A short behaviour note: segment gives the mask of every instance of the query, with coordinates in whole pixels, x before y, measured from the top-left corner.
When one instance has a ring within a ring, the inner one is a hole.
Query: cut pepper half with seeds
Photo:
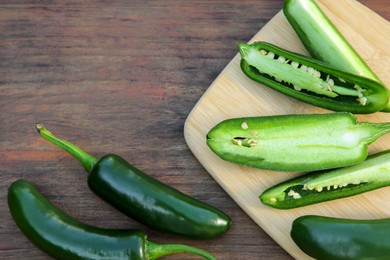
[[[357,118],[350,113],[341,112],[324,114],[296,114],[238,118],[227,119],[219,123],[210,130],[207,135],[207,144],[214,153],[224,160],[243,165],[258,168],[282,171],[314,171],[347,166],[359,163],[365,160],[368,154],[368,145],[384,135],[390,132],[390,123],[357,122]]]
[[[239,48],[241,56],[241,69],[249,78],[272,88],[289,96],[316,106],[335,111],[344,111],[359,114],[365,114],[377,112],[384,108],[387,104],[389,96],[388,90],[380,82],[346,72],[336,69],[325,63],[296,53],[285,50],[266,42],[256,42],[252,44],[239,44]]]
[[[283,209],[287,209],[300,207],[331,200],[343,198],[355,195],[390,185],[390,150],[388,150],[374,155],[370,155],[365,161],[359,164],[351,166],[328,171],[324,171],[309,173],[303,175],[283,182],[272,187],[264,191],[259,197],[263,204],[276,208]]]

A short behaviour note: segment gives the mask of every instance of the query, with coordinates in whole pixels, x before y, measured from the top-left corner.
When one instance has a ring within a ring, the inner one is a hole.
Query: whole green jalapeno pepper
[[[362,76],[380,82],[379,78],[370,68],[350,44],[339,31],[317,4],[314,0],[284,0],[283,13],[312,57],[323,61],[337,69]],[[385,112],[390,112],[390,101],[382,111]]]
[[[8,191],[8,203],[11,214],[16,224],[29,240],[39,248],[49,255],[58,259],[135,259],[139,260],[156,259],[165,255],[182,252],[196,254],[207,259],[215,259],[212,255],[206,251],[190,246],[178,244],[159,244],[147,240],[147,236],[143,232],[135,230],[125,230],[105,229],[85,224],[71,217],[63,212],[52,204],[38,191],[34,185],[25,180],[21,179],[12,183]]]
[[[313,171],[347,166],[359,163],[365,160],[368,154],[368,145],[383,135],[390,132],[390,123],[380,123],[358,122],[352,114],[345,112],[337,112],[325,114],[298,114],[237,118],[227,119],[214,126],[208,133],[206,138],[207,144],[214,153],[224,160],[239,164],[258,168],[282,171]]]
[[[293,240],[302,251],[318,260],[333,259],[337,260],[346,259],[356,260],[361,259],[389,259],[390,247],[390,218],[369,220],[347,219],[309,215],[298,217],[293,221],[290,234]]]
[[[161,231],[175,234],[197,239],[207,239],[220,235],[228,230],[231,224],[231,219],[226,214],[210,205],[195,199],[171,187],[144,173],[130,164],[118,155],[110,154],[106,155],[99,159],[88,154],[76,146],[55,136],[45,128],[42,124],[38,124],[37,129],[42,137],[65,150],[79,160],[89,174],[88,177],[88,185],[93,192],[125,214],[148,226]]]
[[[276,208],[283,209],[288,209],[300,207],[322,202],[351,196],[390,185],[390,149],[383,152],[368,156],[366,160],[358,164],[347,167],[332,170],[309,173],[297,177],[283,182],[267,189],[259,196],[263,204]]]
[[[358,114],[364,114],[376,112],[384,108],[388,102],[389,96],[388,90],[379,82],[362,77],[336,69],[323,62],[291,52],[287,51],[269,43],[261,42],[257,42],[250,44],[240,44],[239,48],[241,56],[241,70],[250,78],[289,96],[316,106],[335,111],[343,111]]]

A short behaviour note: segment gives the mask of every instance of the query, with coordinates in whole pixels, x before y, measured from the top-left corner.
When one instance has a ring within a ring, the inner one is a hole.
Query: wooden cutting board
[[[258,116],[282,114],[311,113],[326,113],[330,111],[312,106],[288,97],[249,79],[242,72],[239,65],[240,57],[238,53],[216,79],[195,106],[185,122],[184,133],[185,139],[192,152],[209,173],[249,216],[293,257],[297,259],[310,259],[293,242],[289,234],[292,221],[302,215],[313,214],[349,218],[368,219],[390,217],[390,187],[381,189],[352,197],[291,210],[278,210],[263,205],[258,198],[259,194],[267,188],[282,181],[297,175],[300,173],[279,172],[262,170],[236,165],[222,160],[211,151],[206,144],[206,134],[214,125],[227,118],[246,116]],[[320,0],[318,4],[340,31],[366,61],[387,86],[390,86],[390,23],[357,1],[351,0],[336,1],[332,0]],[[308,55],[305,49],[281,11],[272,19],[252,38],[250,42],[260,40],[270,42],[286,49]],[[370,154],[390,148],[390,135],[386,135],[369,146]],[[358,115],[359,121],[379,122],[390,121],[390,113],[377,113],[369,115]]]

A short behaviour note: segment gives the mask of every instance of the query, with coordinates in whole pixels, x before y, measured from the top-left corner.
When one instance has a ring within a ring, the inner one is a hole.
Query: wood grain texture
[[[240,166],[220,159],[208,148],[205,139],[208,131],[222,120],[237,117],[309,113],[329,113],[330,111],[312,106],[291,98],[253,81],[243,74],[240,67],[240,55],[236,55],[211,85],[190,114],[185,125],[185,138],[190,148],[201,163],[212,176],[249,216],[293,257],[297,259],[311,259],[298,248],[290,237],[290,232],[292,221],[302,215],[319,215],[349,218],[381,218],[390,216],[389,203],[386,198],[390,195],[390,190],[385,188],[346,199],[333,201],[290,210],[280,210],[271,208],[262,204],[258,197],[264,190],[279,182],[289,179],[301,173],[269,171]],[[390,54],[388,47],[390,40],[390,23],[355,0],[342,1],[322,0],[318,3],[331,20],[385,84],[390,87],[390,74],[388,73]],[[263,27],[250,41],[264,41],[273,43],[286,49],[304,54],[307,52],[284,16],[283,12],[279,12],[273,19]],[[378,122],[390,122],[390,115],[386,113],[376,113],[369,115],[357,115],[361,121]],[[390,136],[385,136],[368,147],[371,153],[390,149]],[[347,14],[339,10],[349,10]]]
[[[135,228],[145,231],[153,241],[185,243],[207,249],[219,259],[291,259],[290,255],[282,248],[247,215],[208,173],[193,155],[186,143],[183,135],[184,123],[190,112],[215,79],[237,53],[237,42],[248,41],[281,9],[282,0],[225,0],[177,0],[134,1],[130,0],[106,1],[50,1],[17,0],[0,2],[0,118],[1,122],[0,151],[0,259],[51,259],[27,240],[12,221],[7,205],[6,196],[9,183],[20,178],[25,178],[37,185],[41,192],[64,211],[86,223],[109,228]],[[35,124],[41,121],[55,134],[71,141],[98,157],[110,152],[119,154],[144,171],[186,193],[222,209],[232,217],[234,223],[230,231],[218,238],[207,241],[193,241],[156,232],[126,217],[102,201],[89,190],[86,183],[86,174],[78,163],[68,155],[39,137],[35,130]],[[360,1],[385,18],[390,20],[388,3],[380,0]],[[171,255],[164,259],[195,259],[188,254]]]

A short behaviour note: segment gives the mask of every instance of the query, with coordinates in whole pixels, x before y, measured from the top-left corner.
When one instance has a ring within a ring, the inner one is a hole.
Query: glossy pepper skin
[[[314,171],[347,166],[359,163],[365,160],[368,154],[368,145],[383,135],[390,132],[390,123],[380,123],[358,122],[352,114],[344,112],[337,112],[325,114],[308,114],[265,116],[227,119],[214,126],[208,133],[206,139],[207,144],[212,151],[221,158],[230,162],[257,168],[281,171]]]
[[[379,78],[370,68],[325,14],[314,0],[284,0],[283,13],[312,57],[323,61],[337,69],[362,76],[380,82]],[[386,112],[390,112],[390,103],[381,111]]]
[[[130,259],[137,260],[156,259],[165,255],[180,252],[186,252],[202,256],[207,259],[215,259],[212,255],[205,251],[200,249],[184,245],[176,244],[158,244],[147,240],[147,236],[142,232],[135,230],[125,230],[105,229],[85,224],[71,217],[49,202],[37,189],[34,185],[25,180],[21,179],[12,183],[8,191],[8,203],[11,214],[15,222],[20,229],[30,241],[47,254],[57,259]]]
[[[308,173],[286,181],[271,187],[263,192],[260,196],[262,203],[269,206],[280,209],[288,209],[300,207],[331,200],[352,196],[390,185],[390,149],[380,153],[368,156],[366,160],[358,164],[347,167],[332,170]]]
[[[333,259],[337,260],[346,259],[356,260],[359,259],[388,259],[390,251],[390,219],[385,219],[363,220],[335,218],[310,215],[302,216],[293,221],[292,227],[290,233],[292,238],[299,248],[307,254],[318,260]]]
[[[198,239],[210,238],[224,233],[228,228],[231,221],[225,214],[207,204],[186,195],[171,187],[164,184],[139,170],[117,155],[110,154],[102,157],[96,164],[88,176],[88,185],[93,192],[124,213],[141,222],[160,231],[171,233]]]
[[[74,145],[64,140],[58,138],[46,129],[42,124],[38,124],[37,128],[39,132],[44,138],[67,151],[80,161],[88,173],[88,185],[93,192],[125,214],[148,226],[157,230],[196,239],[207,239],[215,237],[227,231],[231,224],[231,219],[222,211],[187,195],[173,188],[146,174],[129,163],[118,155],[110,154],[106,155],[99,159],[93,157]]]
[[[287,51],[269,43],[263,42],[255,42],[251,44],[240,44],[239,48],[241,56],[241,70],[251,79],[265,85],[289,96],[310,104],[327,109],[335,111],[343,111],[358,114],[365,114],[377,112],[385,107],[389,98],[388,90],[379,82],[339,70],[323,62],[295,53]]]

